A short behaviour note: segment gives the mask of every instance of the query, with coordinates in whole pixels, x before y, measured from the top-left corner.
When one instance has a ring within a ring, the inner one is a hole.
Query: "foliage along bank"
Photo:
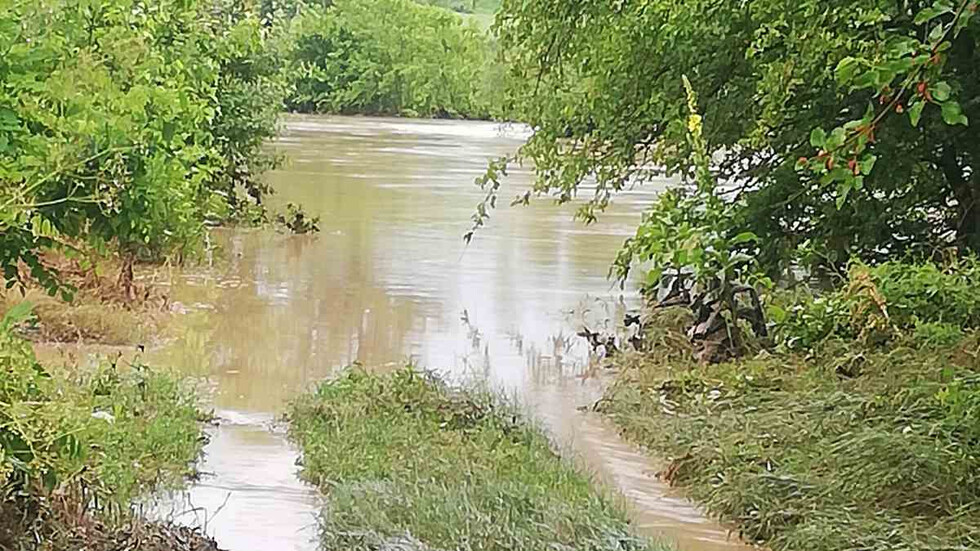
[[[119,253],[126,259],[155,260],[193,255],[201,244],[206,224],[260,216],[262,196],[268,191],[254,176],[268,162],[259,149],[263,141],[273,135],[282,95],[278,59],[269,48],[269,32],[255,12],[237,2],[106,0],[97,2],[9,0],[0,4],[0,201],[0,261],[8,286],[29,276],[50,291],[67,290],[43,259],[48,250],[69,254],[88,249]]]
[[[673,461],[663,474],[716,514],[736,522],[747,538],[781,549],[971,549],[980,546],[980,511],[976,506],[980,388],[978,384],[975,256],[980,250],[980,180],[977,144],[980,22],[976,0],[913,2],[751,0],[743,4],[707,1],[626,3],[505,0],[496,25],[504,55],[519,79],[537,84],[515,92],[516,116],[537,130],[515,157],[494,161],[479,182],[487,194],[474,216],[474,231],[486,223],[502,189],[502,175],[515,159],[534,162],[536,186],[515,203],[543,194],[570,203],[588,182],[593,190],[577,215],[594,222],[617,192],[670,175],[682,180],[660,195],[618,257],[612,272],[622,280],[634,268],[646,271],[640,288],[654,313],[646,317],[646,351],[615,360],[622,371],[598,408],[613,417],[628,437]]]
[[[40,542],[48,549],[71,549],[75,545],[91,546],[103,534],[96,534],[96,527],[112,527],[131,520],[131,501],[161,488],[177,489],[195,472],[194,465],[205,443],[202,424],[207,416],[199,409],[195,390],[185,379],[138,364],[130,366],[106,363],[90,369],[51,369],[38,363],[30,344],[14,334],[15,326],[30,317],[28,304],[11,309],[0,323],[0,535],[0,547],[13,550],[34,548]]]
[[[289,110],[299,112],[380,115],[419,117],[488,119],[504,117],[503,96],[506,73],[497,61],[495,44],[490,37],[452,11],[439,7],[422,5],[411,0],[338,0],[327,7],[302,5],[287,24],[284,38],[286,54],[286,75],[291,87],[286,104]]]
[[[974,549],[980,546],[980,366],[976,296],[980,296],[979,264],[973,259],[917,265],[889,263],[876,267],[853,264],[840,290],[815,294],[805,290],[783,291],[770,296],[771,343],[758,343],[750,353],[716,363],[697,362],[687,332],[691,312],[675,307],[647,312],[646,351],[615,359],[619,373],[597,408],[617,424],[626,437],[670,461],[662,476],[720,517],[736,524],[744,538],[778,551]]]
[[[774,279],[792,278],[798,267],[816,274],[841,271],[854,256],[873,263],[912,254],[927,256],[950,245],[964,251],[980,251],[980,179],[977,125],[979,118],[980,19],[976,0],[917,2],[754,0],[746,3],[660,1],[622,4],[593,0],[571,4],[560,0],[532,2],[504,1],[496,25],[503,56],[519,81],[535,84],[514,89],[514,116],[537,131],[517,156],[534,164],[538,179],[529,197],[546,193],[565,203],[575,198],[583,181],[594,181],[594,190],[578,213],[582,219],[593,222],[618,190],[676,175],[693,184],[697,170],[694,145],[688,138],[688,104],[681,77],[687,75],[700,98],[705,147],[732,211],[713,228],[730,242],[744,236],[734,251],[757,259],[764,274]],[[483,182],[488,194],[476,224],[483,223],[500,189],[497,163]],[[635,240],[652,247],[657,236],[640,233]],[[666,204],[658,216],[687,216]],[[684,255],[704,249],[694,241]]]

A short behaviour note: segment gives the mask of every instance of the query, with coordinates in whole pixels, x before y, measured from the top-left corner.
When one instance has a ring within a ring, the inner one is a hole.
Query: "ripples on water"
[[[558,208],[545,198],[528,207],[500,208],[468,247],[461,240],[481,192],[473,183],[489,159],[513,153],[529,133],[524,128],[490,123],[351,118],[291,117],[276,147],[288,160],[285,167],[269,175],[279,202],[297,202],[322,219],[320,236],[292,237],[266,232],[243,231],[219,233],[227,264],[208,272],[185,277],[172,293],[184,305],[211,305],[208,323],[194,330],[196,353],[173,354],[170,361],[194,369],[205,363],[216,386],[215,404],[223,421],[214,432],[203,470],[214,473],[193,489],[188,499],[222,546],[232,551],[314,549],[316,497],[294,478],[296,452],[267,425],[291,396],[354,361],[370,366],[416,363],[457,379],[476,376],[521,397],[563,444],[638,506],[638,525],[678,540],[686,550],[727,549],[724,531],[708,522],[651,476],[654,466],[595,417],[577,410],[597,398],[598,384],[582,378],[587,366],[586,351],[574,336],[570,311],[593,316],[618,315],[634,298],[614,288],[606,277],[613,256],[664,182],[624,193],[597,225],[586,228],[571,220],[572,208]],[[505,183],[501,204],[530,186],[530,172],[516,167]]]

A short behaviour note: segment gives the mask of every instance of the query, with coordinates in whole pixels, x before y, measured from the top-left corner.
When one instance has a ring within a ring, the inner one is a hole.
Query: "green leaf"
[[[967,127],[968,123],[967,116],[962,113],[962,109],[958,102],[954,101],[948,101],[943,103],[942,104],[942,112],[943,120],[949,125],[956,125],[961,124]]]
[[[932,7],[924,8],[914,17],[914,25],[921,25],[945,14],[952,12],[952,7],[942,5],[938,2]]]
[[[818,127],[813,129],[810,136],[810,143],[812,147],[819,148],[824,148],[826,141],[827,137],[826,133],[823,129]]]
[[[8,310],[0,323],[0,329],[7,330],[16,325],[30,318],[33,310],[33,304],[29,301],[22,301]]]
[[[876,155],[866,155],[859,163],[859,167],[861,174],[866,175],[871,173],[876,163],[877,159]]]
[[[911,124],[915,127],[917,127],[920,121],[923,110],[925,106],[925,102],[921,101],[917,101],[910,106],[909,111],[909,116]]]
[[[660,286],[663,274],[663,270],[659,269],[652,269],[648,271],[645,278],[648,286]]]
[[[755,233],[751,232],[743,232],[734,237],[732,244],[739,244],[751,242],[757,242],[759,238]]]
[[[929,88],[930,91],[935,99],[940,102],[945,102],[951,97],[951,88],[949,84],[944,81],[935,84]]]
[[[847,132],[843,127],[836,127],[831,133],[826,142],[826,147],[827,151],[836,149],[842,146],[846,140]]]
[[[855,58],[851,57],[844,57],[837,66],[835,72],[839,84],[848,84],[854,77],[861,66],[859,61]]]
[[[844,182],[838,185],[837,191],[836,206],[839,211],[846,202],[848,196],[851,189],[851,186]]]
[[[853,79],[852,89],[860,89],[873,87],[877,88],[877,85],[880,78],[879,71],[872,69]]]

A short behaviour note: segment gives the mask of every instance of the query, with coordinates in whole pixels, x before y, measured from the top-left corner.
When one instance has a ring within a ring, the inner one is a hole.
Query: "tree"
[[[873,261],[910,252],[927,253],[951,245],[980,252],[980,137],[975,127],[961,123],[980,120],[980,48],[976,1],[756,0],[741,2],[648,0],[622,2],[545,0],[538,2],[506,0],[495,27],[505,54],[524,87],[512,91],[521,118],[536,130],[518,156],[533,162],[538,176],[533,192],[571,202],[586,179],[595,180],[595,191],[577,215],[591,223],[617,191],[667,175],[693,176],[692,150],[685,137],[685,99],[679,76],[689,75],[702,100],[706,137],[718,176],[739,208],[731,237],[748,230],[758,237],[761,263],[775,276],[800,261],[815,267],[839,267],[854,255]],[[839,189],[798,162],[820,155],[811,144],[812,129],[842,127],[885,104],[903,112],[910,105],[890,103],[912,69],[910,59],[926,52],[896,50],[902,44],[929,43],[935,28],[949,29],[955,19],[960,26],[930,58],[930,82],[955,101],[956,107],[924,105],[914,126],[903,116],[886,116],[879,120],[868,148],[877,159],[862,177],[860,189],[851,189],[842,203]],[[862,70],[841,80],[839,67],[860,59]],[[496,200],[494,178],[487,178],[489,199]]]
[[[339,0],[327,8],[308,6],[290,24],[288,73],[294,89],[287,102],[289,109],[304,112],[353,113],[459,118],[487,118],[499,114],[498,93],[485,76],[495,72],[490,41],[481,32],[447,9],[419,4],[410,0]]]
[[[0,4],[0,201],[0,260],[8,286],[20,281],[20,268],[26,263],[33,277],[54,293],[59,287],[58,280],[42,261],[43,252],[55,248],[93,248],[120,252],[128,262],[138,258],[151,260],[184,255],[199,246],[206,221],[224,220],[237,206],[235,185],[255,186],[251,169],[263,139],[273,134],[278,107],[273,64],[266,59],[263,30],[252,12],[239,2],[218,3],[177,0],[6,0]]]

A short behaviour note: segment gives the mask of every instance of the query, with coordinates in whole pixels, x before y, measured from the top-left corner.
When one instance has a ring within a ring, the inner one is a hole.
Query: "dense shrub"
[[[381,114],[430,117],[483,118],[499,115],[503,72],[494,62],[492,45],[485,35],[453,13],[441,8],[420,5],[410,0],[340,0],[328,8],[307,8],[291,22],[287,41],[291,50],[288,73],[293,89],[287,103],[290,109],[302,112]]]
[[[128,257],[150,259],[186,255],[199,245],[205,221],[225,220],[240,207],[234,188],[244,186],[254,200],[262,194],[250,176],[262,165],[256,155],[262,140],[272,135],[279,103],[276,62],[266,52],[266,31],[254,14],[232,2],[115,0],[84,1],[16,0],[0,4],[0,147],[0,259],[7,282],[18,279],[18,262],[25,262],[40,282],[53,289],[57,284],[38,259],[45,249],[80,243],[119,250]]]
[[[852,265],[847,275],[847,281],[838,290],[816,294],[809,292],[786,293],[775,297],[768,310],[777,328],[776,334],[781,341],[793,347],[809,347],[821,340],[831,337],[879,342],[907,336],[920,345],[950,344],[960,339],[964,330],[980,328],[980,264],[973,256],[941,264],[928,261],[920,263],[889,262],[873,267],[858,263]]]
[[[219,64],[219,78],[214,96],[215,112],[210,129],[223,164],[215,176],[213,187],[227,202],[229,219],[241,222],[264,222],[269,215],[262,200],[274,191],[258,177],[267,169],[274,167],[277,159],[261,147],[266,141],[276,136],[278,119],[282,110],[286,89],[281,52],[275,46],[274,37],[278,29],[271,29],[241,3],[234,0],[222,0],[216,15],[213,10],[209,33],[215,38],[211,55]]]
[[[0,546],[7,547],[18,533],[51,514],[52,496],[60,496],[60,505],[112,516],[128,510],[130,500],[160,486],[175,487],[193,472],[193,465],[204,443],[195,393],[177,378],[136,365],[128,369],[109,363],[88,371],[52,371],[37,363],[29,344],[13,334],[13,325],[28,315],[25,305],[12,309],[0,324],[0,441],[0,510],[5,521],[0,523]],[[10,519],[20,519],[11,525]]]

